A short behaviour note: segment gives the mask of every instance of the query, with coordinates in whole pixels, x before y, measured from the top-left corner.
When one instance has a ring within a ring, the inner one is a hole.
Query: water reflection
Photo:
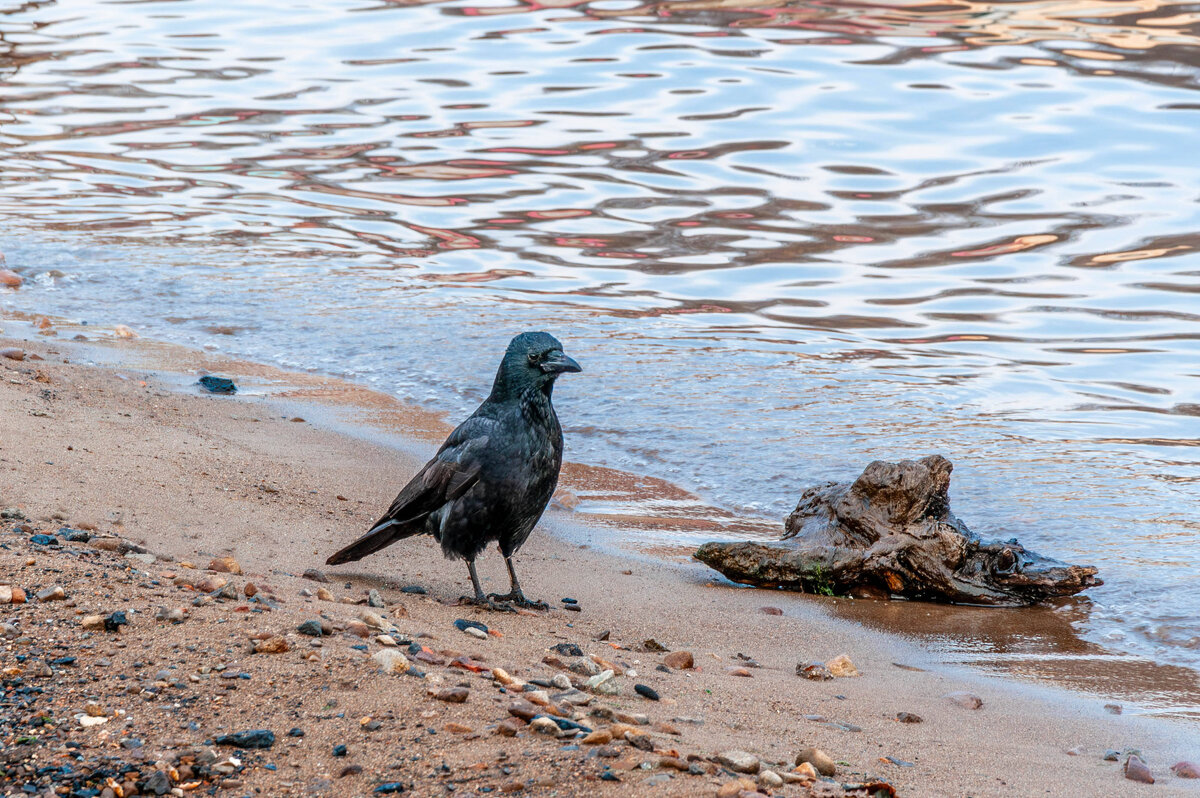
[[[0,248],[29,281],[25,290],[0,296],[3,307],[143,325],[145,332],[301,368],[333,371],[457,413],[478,399],[494,348],[515,328],[551,327],[592,363],[586,388],[561,397],[575,459],[666,479],[729,513],[657,530],[672,543],[700,534],[766,534],[808,483],[857,474],[866,460],[942,451],[956,461],[956,506],[986,536],[1020,535],[1035,550],[1100,565],[1106,582],[1090,615],[1072,620],[1093,640],[1178,662],[1198,662],[1197,398],[1200,392],[1195,130],[1199,17],[1191,4],[1136,2],[883,3],[613,0],[530,2],[334,2],[290,6],[198,0],[0,4]],[[642,516],[679,511],[600,491],[578,497],[580,509],[653,532]],[[427,369],[428,354],[450,345],[462,355],[452,368]]]

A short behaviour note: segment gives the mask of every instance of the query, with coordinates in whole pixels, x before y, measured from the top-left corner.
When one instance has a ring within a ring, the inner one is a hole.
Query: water
[[[809,483],[855,475],[868,460],[943,452],[957,463],[953,494],[959,514],[985,536],[1015,536],[1042,553],[1098,565],[1105,580],[1073,623],[1085,639],[1166,662],[1200,665],[1200,411],[1199,16],[1194,5],[1148,2],[758,3],[751,0],[436,3],[324,0],[320,2],[0,2],[0,247],[27,287],[0,295],[0,308],[132,325],[145,334],[351,378],[460,416],[485,394],[499,349],[516,330],[554,330],[587,371],[564,380],[557,395],[572,459],[663,477],[739,514],[780,518]]]

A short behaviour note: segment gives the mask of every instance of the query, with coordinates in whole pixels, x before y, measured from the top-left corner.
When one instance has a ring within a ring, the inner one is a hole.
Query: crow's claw
[[[518,607],[535,610],[546,611],[550,608],[545,602],[533,601],[529,600],[520,592],[512,592],[503,595],[497,594],[489,594],[489,598],[498,601],[509,603]]]
[[[473,606],[498,612],[507,612],[511,613],[516,611],[511,605],[494,602],[488,598],[482,597],[461,596],[458,602],[459,606]]]

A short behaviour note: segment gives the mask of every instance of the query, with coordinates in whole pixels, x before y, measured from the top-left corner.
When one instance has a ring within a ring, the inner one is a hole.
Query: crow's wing
[[[358,560],[397,541],[426,531],[424,523],[428,515],[444,505],[459,498],[478,482],[482,465],[481,453],[487,447],[494,422],[489,419],[472,416],[452,432],[437,454],[399,493],[387,511],[363,537],[331,556],[326,562],[331,565]]]

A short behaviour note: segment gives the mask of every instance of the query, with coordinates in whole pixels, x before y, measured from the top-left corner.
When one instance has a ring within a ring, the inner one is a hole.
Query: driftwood
[[[760,586],[839,595],[894,595],[953,603],[1018,606],[1067,595],[1101,584],[1094,567],[1070,565],[1028,551],[1014,539],[1007,542],[983,542],[950,512],[948,493],[952,463],[937,454],[918,461],[872,462],[854,483],[828,483],[807,489],[786,521],[782,543],[705,543],[693,556],[734,581]]]

